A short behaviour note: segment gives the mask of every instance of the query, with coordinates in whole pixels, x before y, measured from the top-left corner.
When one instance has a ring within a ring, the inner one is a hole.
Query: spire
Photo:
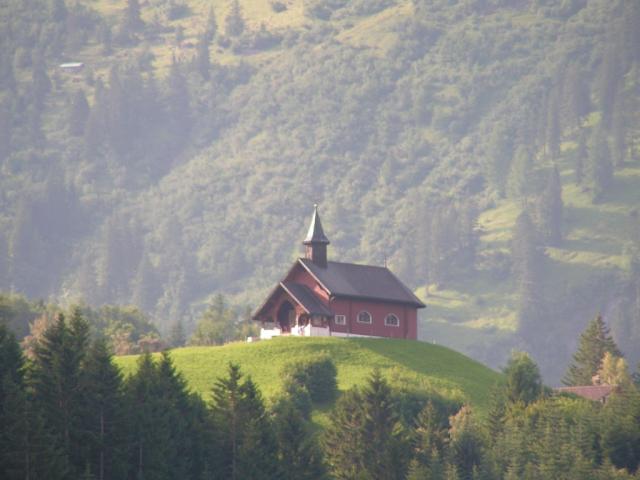
[[[314,203],[314,211],[312,219],[309,227],[308,232],[303,244],[308,245],[315,243],[319,243],[328,244],[330,243],[328,239],[324,233],[318,212],[318,205]]]
[[[314,204],[314,211],[307,235],[303,242],[305,246],[305,257],[310,260],[315,264],[323,268],[327,268],[327,246],[330,242],[324,233],[318,212],[318,208],[317,204]]]

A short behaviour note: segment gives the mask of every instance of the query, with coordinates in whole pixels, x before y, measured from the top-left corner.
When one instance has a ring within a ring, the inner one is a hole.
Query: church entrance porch
[[[291,333],[291,328],[295,323],[296,315],[295,310],[292,304],[288,301],[284,301],[280,306],[278,310],[277,317],[277,322],[280,328],[282,334],[287,334]]]

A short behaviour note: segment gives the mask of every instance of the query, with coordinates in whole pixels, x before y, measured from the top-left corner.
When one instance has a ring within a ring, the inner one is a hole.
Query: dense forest
[[[61,315],[34,341],[26,359],[13,335],[4,324],[0,326],[0,473],[5,480],[30,478],[103,480],[108,479],[243,479],[500,480],[603,480],[640,478],[640,395],[614,342],[599,318],[593,321],[580,339],[580,346],[567,373],[567,383],[596,372],[601,382],[618,385],[605,405],[568,394],[554,395],[543,385],[537,365],[526,353],[514,352],[504,370],[503,380],[494,386],[488,414],[479,416],[472,407],[423,390],[412,391],[397,386],[374,368],[365,384],[339,393],[336,380],[337,367],[330,356],[320,353],[285,367],[281,393],[267,403],[254,382],[236,364],[217,365],[218,378],[204,398],[191,392],[182,375],[176,370],[170,353],[139,355],[136,371],[124,379],[103,339],[91,340],[92,332],[80,309],[74,309],[68,319]],[[326,408],[337,398],[322,429],[312,422],[312,408]]]
[[[162,336],[179,324],[189,337],[218,294],[224,294],[238,316],[255,304],[297,255],[313,202],[320,202],[333,258],[378,264],[385,262],[429,304],[421,321],[421,338],[451,345],[491,365],[504,365],[512,348],[530,351],[548,380],[558,382],[578,334],[599,310],[604,314],[621,349],[633,366],[640,360],[640,154],[639,150],[640,4],[621,0],[284,0],[280,1],[112,0],[6,0],[0,10],[0,290],[67,304],[83,301],[97,310],[111,304],[132,304],[149,316]]]

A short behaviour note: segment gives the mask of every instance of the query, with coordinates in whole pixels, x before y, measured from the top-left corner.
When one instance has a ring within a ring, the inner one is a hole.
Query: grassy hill
[[[342,392],[356,385],[362,385],[373,369],[378,368],[394,384],[436,393],[442,397],[472,404],[483,413],[488,405],[490,388],[501,379],[499,374],[459,353],[444,347],[420,342],[396,340],[317,338],[278,338],[256,343],[235,343],[217,347],[191,347],[172,350],[172,357],[178,370],[183,373],[191,389],[207,398],[216,379],[226,373],[226,366],[230,361],[239,364],[245,374],[251,375],[267,399],[271,399],[280,392],[282,384],[282,372],[286,365],[319,353],[326,353],[334,360],[338,371],[338,387]],[[116,361],[126,375],[135,370],[137,356],[117,357]]]

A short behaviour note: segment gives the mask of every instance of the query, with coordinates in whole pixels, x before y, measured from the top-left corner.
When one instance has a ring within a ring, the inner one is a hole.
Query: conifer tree
[[[5,103],[0,103],[0,162],[4,161],[9,155],[12,149],[12,142],[13,120],[10,108]]]
[[[85,356],[88,337],[88,326],[77,308],[73,313],[71,322],[67,323],[63,315],[59,315],[57,321],[46,330],[41,340],[35,346],[33,371],[31,379],[36,403],[43,413],[46,426],[50,429],[60,443],[62,451],[69,460],[76,472],[82,471],[85,466],[80,455],[81,450],[83,426],[77,412],[82,410],[84,406],[82,392],[80,387],[81,365]]]
[[[130,414],[129,418],[130,438],[128,457],[129,477],[138,479],[145,478],[168,478],[171,440],[170,417],[165,400],[162,397],[159,378],[158,369],[149,353],[145,353],[139,358],[136,373],[128,379],[126,386],[126,399]]]
[[[113,363],[112,356],[104,340],[98,340],[90,347],[83,367],[80,385],[84,396],[85,408],[79,413],[83,416],[82,448],[84,461],[96,480],[103,480],[125,478],[127,470],[126,463],[127,418],[122,377],[119,370]]]
[[[245,26],[245,22],[243,18],[242,13],[241,7],[238,0],[234,0],[231,5],[231,9],[229,13],[225,19],[225,35],[229,37],[239,37],[244,32]]]
[[[369,450],[366,440],[362,433],[365,420],[363,411],[361,407],[362,401],[362,395],[356,388],[344,393],[337,401],[330,418],[330,422],[323,435],[323,443],[327,464],[332,475],[339,479],[355,479],[364,469],[364,457]],[[349,445],[349,450],[345,449],[344,445]]]
[[[501,197],[505,196],[506,190],[507,179],[514,150],[511,132],[503,125],[499,124],[493,130],[489,139],[489,148],[487,154],[487,167],[489,180],[492,186]]]
[[[518,295],[518,312],[519,328],[522,334],[526,336],[537,334],[540,326],[538,322],[542,317],[542,304],[541,300],[542,294],[542,275],[545,259],[545,255],[538,249],[537,234],[528,212],[523,211],[516,220],[512,242],[512,260]]]
[[[582,118],[588,114],[590,110],[590,103],[589,92],[584,80],[584,75],[580,70],[578,63],[574,61],[566,70],[565,78],[563,86],[563,91],[565,98],[565,123],[567,127],[580,128],[581,124]]]
[[[611,39],[604,52],[601,61],[598,73],[597,85],[596,86],[597,90],[596,94],[599,101],[599,106],[602,112],[602,122],[604,127],[610,128],[612,115],[616,94],[620,84],[621,75],[620,68],[620,62],[616,42]]]
[[[561,130],[558,111],[560,98],[557,88],[554,88],[549,96],[547,103],[547,121],[545,138],[547,156],[553,160],[557,160],[560,152],[560,146]]]
[[[191,128],[191,120],[190,97],[187,83],[181,71],[179,64],[174,55],[167,80],[167,98],[168,112],[173,131],[176,132],[177,140],[182,143],[187,140],[187,136]]]
[[[463,406],[458,413],[450,418],[449,443],[449,453],[452,466],[461,480],[471,480],[474,469],[480,467],[483,461],[484,453],[484,441],[482,434],[469,406]]]
[[[10,52],[7,48],[0,52],[0,88],[10,90],[8,91],[14,92],[17,85],[15,76],[14,71],[14,67],[10,57]]]
[[[623,166],[626,160],[627,152],[627,127],[628,121],[625,102],[625,93],[622,89],[617,92],[613,108],[611,131],[613,140],[612,145],[613,147],[612,152],[615,166],[619,168]]]
[[[577,142],[577,147],[574,153],[574,160],[575,162],[574,173],[575,185],[582,185],[585,177],[585,165],[587,162],[588,154],[584,132],[580,131]]]
[[[486,421],[489,442],[492,447],[497,443],[498,439],[503,432],[505,428],[507,408],[507,401],[504,387],[500,385],[496,385],[491,389],[490,394],[489,409],[487,413],[487,423]]]
[[[196,69],[202,78],[206,81],[210,79],[211,62],[210,61],[210,53],[208,43],[209,43],[205,35],[201,35],[197,43],[196,56],[194,60]]]
[[[52,19],[56,22],[61,22],[66,20],[68,13],[66,5],[64,0],[51,0],[51,15]]]
[[[417,416],[413,433],[413,443],[415,459],[419,465],[423,466],[429,470],[432,466],[434,453],[440,457],[444,450],[447,439],[446,429],[440,423],[433,402],[429,401]]]
[[[509,175],[507,186],[507,190],[510,197],[515,198],[525,197],[531,193],[531,186],[532,180],[531,176],[533,168],[533,162],[532,157],[527,148],[523,146],[519,146],[516,151]]]
[[[562,187],[560,177],[556,166],[555,165],[550,174],[546,187],[538,201],[538,209],[539,229],[543,239],[548,245],[556,246],[560,244],[562,239],[563,210],[562,191]]]
[[[67,458],[60,449],[55,437],[49,434],[48,430],[45,426],[41,412],[30,399],[23,385],[15,382],[9,375],[5,375],[1,382],[0,411],[0,477],[7,480],[20,480],[34,478],[45,478],[53,480],[65,480],[69,478],[69,472]]]
[[[144,26],[144,22],[142,21],[139,0],[127,0],[127,3],[125,13],[125,19],[124,23],[126,27],[132,31],[138,31]]]
[[[215,11],[213,6],[211,6],[208,13],[207,18],[205,33],[205,37],[208,42],[212,42],[214,39],[218,31],[218,26]]]
[[[363,404],[362,404],[364,420],[363,429],[363,434],[371,450],[377,454],[366,456],[364,460],[365,470],[372,478],[403,479],[406,472],[407,461],[406,452],[406,440],[400,428],[399,418],[394,406],[390,387],[387,382],[382,376],[379,370],[375,370],[366,384],[362,392]]]
[[[596,128],[590,139],[588,149],[588,169],[589,181],[592,192],[592,198],[594,202],[601,200],[602,196],[609,190],[613,182],[613,169],[608,142],[605,132],[600,128]]]
[[[35,55],[32,67],[32,72],[31,87],[33,107],[39,112],[43,109],[45,97],[51,92],[52,85],[46,70],[46,64],[42,54],[39,53]]]
[[[281,470],[280,475],[283,480],[313,480],[326,478],[326,474],[320,448],[311,433],[307,421],[294,403],[287,397],[278,402],[274,410],[274,429],[276,433]]]
[[[277,478],[279,467],[275,454],[277,447],[261,396],[252,381],[248,379],[241,383],[242,375],[238,366],[230,363],[227,377],[218,379],[213,389],[212,417],[219,444],[220,474],[226,478],[234,479],[251,478],[262,479]]]
[[[621,357],[622,355],[610,334],[609,330],[600,314],[590,322],[584,332],[581,334],[578,348],[563,380],[563,383],[570,386],[581,385],[590,385],[594,376],[598,371],[605,353],[608,352],[617,357]]]
[[[73,95],[69,105],[68,118],[69,131],[71,135],[78,136],[82,136],[84,133],[86,124],[90,111],[89,105],[83,91],[78,89]]]

